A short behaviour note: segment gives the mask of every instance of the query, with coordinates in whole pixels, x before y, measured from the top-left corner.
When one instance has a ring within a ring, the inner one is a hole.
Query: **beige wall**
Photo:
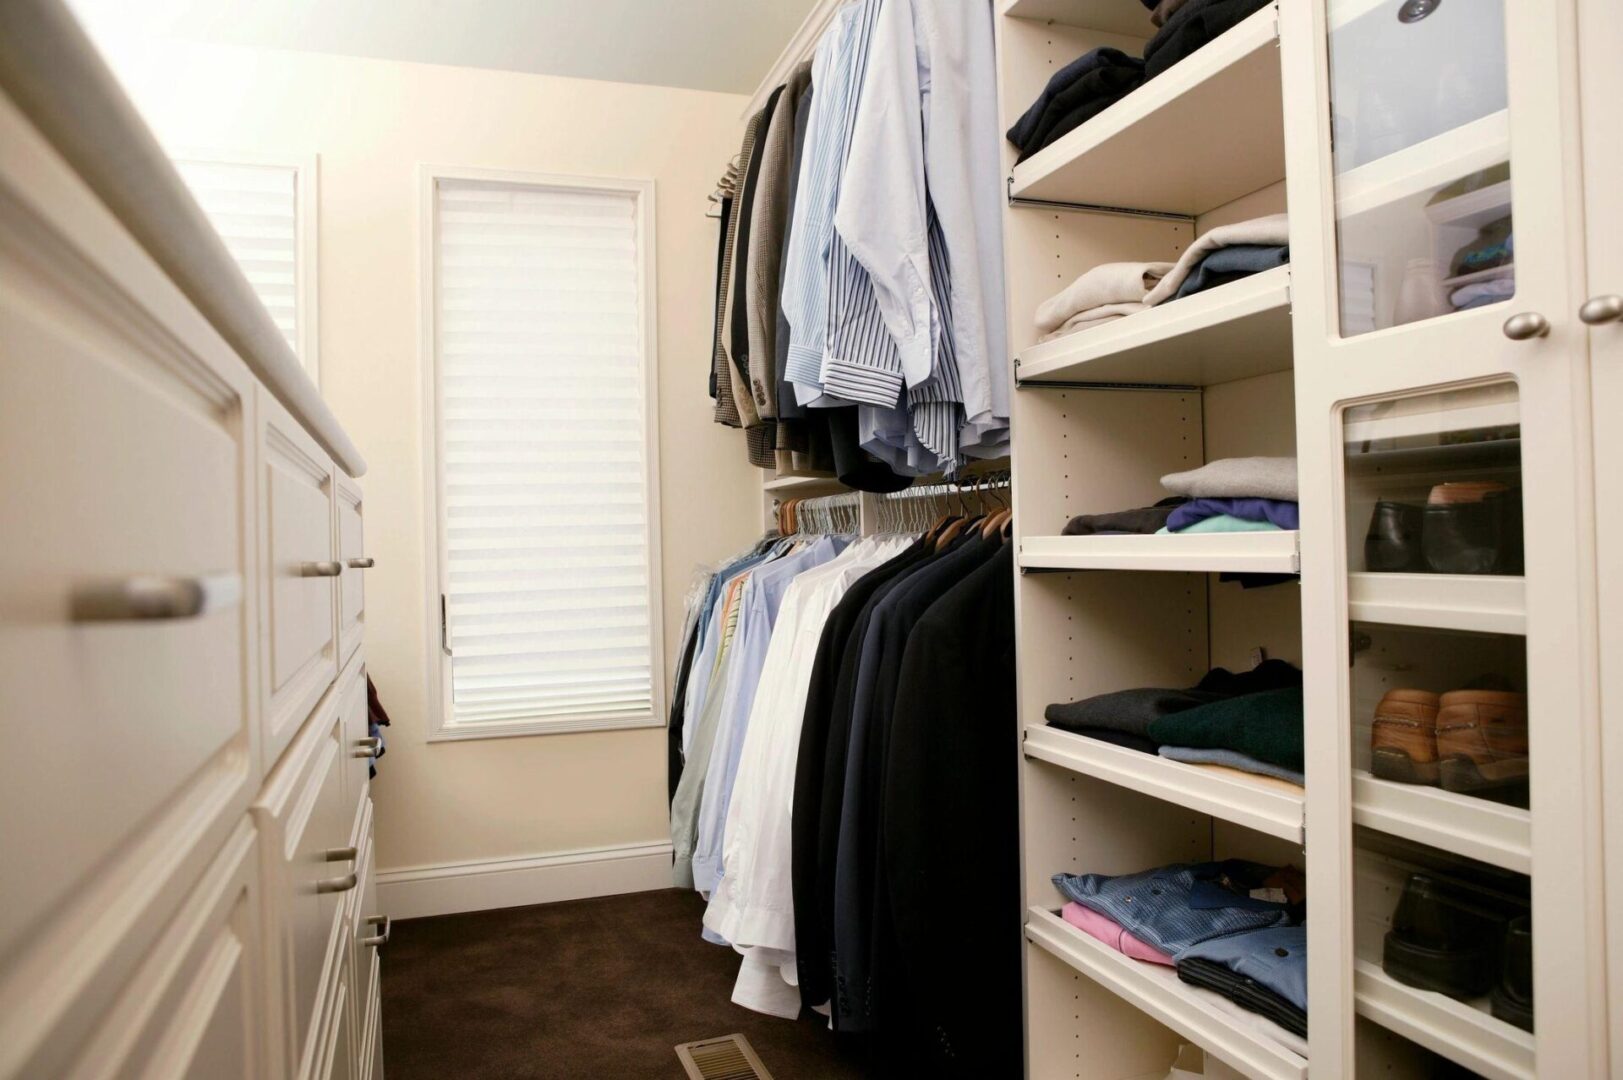
[[[378,563],[367,575],[370,673],[394,721],[374,789],[379,870],[666,840],[665,729],[425,743],[426,676],[419,330],[417,165],[426,163],[655,180],[657,204],[659,416],[666,667],[675,664],[683,595],[694,567],[737,548],[759,532],[759,473],[746,465],[741,436],[711,423],[705,390],[716,223],[703,217],[706,195],[735,146],[744,99],[739,96],[471,69],[213,46],[114,40],[104,44],[138,104],[166,144],[188,148],[319,155],[320,360],[324,393],[370,464],[365,478],[367,547]]]

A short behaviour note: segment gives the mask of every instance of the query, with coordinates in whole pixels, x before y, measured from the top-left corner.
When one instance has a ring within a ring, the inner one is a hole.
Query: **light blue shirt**
[[[730,649],[727,679],[700,805],[697,836],[692,861],[694,887],[702,893],[710,894],[721,875],[726,815],[754,697],[782,597],[795,575],[832,559],[847,544],[845,538],[820,537],[803,548],[753,569],[741,600],[740,620]]]

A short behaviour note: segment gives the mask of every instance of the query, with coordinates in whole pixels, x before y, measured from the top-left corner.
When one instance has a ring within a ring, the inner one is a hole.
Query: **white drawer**
[[[359,1080],[359,1057],[355,1046],[354,1001],[355,974],[350,955],[346,951],[339,960],[335,988],[330,1003],[331,1007],[324,1032],[321,1061],[312,1075],[325,1080]]]
[[[173,919],[89,1040],[72,1045],[74,1060],[66,1069],[33,1074],[81,1078],[161,1077],[188,1080],[267,1077],[260,1041],[266,1036],[262,941],[259,930],[262,905],[256,833],[245,814],[195,890],[173,914]]]
[[[264,614],[262,621],[262,689],[265,760],[268,766],[277,760],[336,677],[338,669],[335,616],[342,565],[337,559],[333,522],[334,469],[328,457],[286,410],[261,388],[257,397],[261,413],[258,491],[261,525],[259,577]]]
[[[344,571],[340,579],[339,600],[339,621],[340,665],[347,663],[363,640],[365,620],[365,581],[370,563],[365,549],[362,493],[358,483],[341,471],[335,471],[335,522],[337,549]]]
[[[321,1030],[341,954],[347,952],[343,916],[347,896],[358,884],[356,853],[347,845],[350,828],[344,795],[344,736],[336,698],[330,697],[312,722],[299,735],[267,782],[253,810],[266,841],[266,875],[274,896],[268,932],[275,956],[276,978],[286,1031],[277,1049],[283,1075],[309,1075],[322,1059],[315,1033]]]
[[[359,876],[360,880],[351,910],[350,927],[357,993],[356,1008],[357,1029],[363,1036],[377,1021],[378,1000],[377,995],[381,966],[381,954],[390,932],[388,923],[378,911],[375,877],[375,857],[372,842],[372,819],[368,803],[364,817]]]
[[[337,705],[344,738],[344,818],[350,845],[360,847],[362,840],[362,830],[371,828],[369,820],[363,822],[362,810],[369,792],[371,758],[368,730],[367,676],[364,660],[356,659],[341,677]]]
[[[0,178],[0,683],[0,1077],[47,1074],[23,1066],[49,1042],[75,1047],[170,919],[245,809],[257,780],[250,701],[251,577],[251,470],[256,402],[253,381],[236,357],[124,235],[108,228],[85,253],[13,197],[10,184],[30,151],[7,130]],[[210,605],[192,617],[178,617],[195,598]],[[67,199],[66,184],[48,190]]]

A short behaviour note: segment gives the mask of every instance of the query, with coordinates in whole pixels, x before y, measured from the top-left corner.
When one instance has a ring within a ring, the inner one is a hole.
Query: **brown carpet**
[[[777,1080],[874,1076],[850,1050],[838,1046],[824,1019],[808,1012],[797,1022],[765,1016],[732,1004],[730,997],[740,958],[730,949],[705,943],[699,936],[704,901],[691,891],[673,890],[397,922],[382,957],[382,1021],[385,1070],[388,1080],[631,1080],[686,1077],[673,1051],[675,1044],[742,1031]]]

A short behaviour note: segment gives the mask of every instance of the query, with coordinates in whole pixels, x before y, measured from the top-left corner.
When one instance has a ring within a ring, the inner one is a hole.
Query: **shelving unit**
[[[1291,369],[1291,329],[1289,309],[1289,267],[1280,267],[1202,292],[1100,326],[1031,346],[1017,357],[1016,377],[1020,383],[1113,384],[1203,387]]]
[[[1358,1013],[1492,1080],[1535,1080],[1535,1037],[1493,1017],[1484,1003],[1464,1003],[1436,992],[1417,989],[1396,981],[1375,962],[1359,958],[1355,963],[1355,993]]]
[[[1010,198],[1130,209],[1193,216],[1208,212],[1278,181],[1285,174],[1276,13],[1267,7],[1076,129],[1013,168],[1009,188]],[[1177,167],[1168,167],[1168,153],[1176,153]]]
[[[1267,1022],[1259,1017],[1255,1028],[1237,1026],[1231,1012],[1217,1006],[1216,996],[1181,982],[1172,968],[1131,959],[1069,925],[1054,911],[1034,906],[1027,914],[1026,931],[1027,940],[1116,995],[1246,1075],[1273,1080],[1306,1080],[1308,1061],[1262,1032]]]
[[[1518,635],[1526,633],[1525,580],[1518,576],[1385,573],[1354,573],[1349,575],[1348,596],[1349,617],[1356,621],[1394,625]]]
[[[1296,573],[1299,568],[1297,532],[1283,531],[1223,534],[1161,535],[1036,536],[1022,538],[1018,563],[1022,570],[1121,570],[1218,573]]]

